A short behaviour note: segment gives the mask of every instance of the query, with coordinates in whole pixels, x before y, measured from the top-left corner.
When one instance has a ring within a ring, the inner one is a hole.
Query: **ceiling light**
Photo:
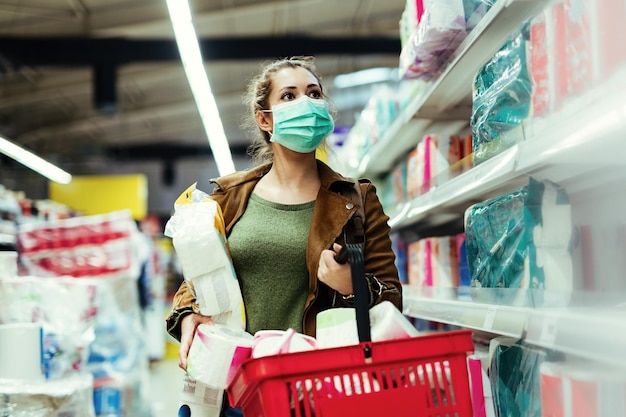
[[[72,178],[70,174],[47,161],[27,150],[11,142],[2,136],[0,136],[0,152],[19,162],[29,168],[48,178],[49,180],[63,184],[67,184],[71,182]]]
[[[373,68],[362,70],[355,72],[336,76],[334,80],[334,86],[337,88],[346,88],[382,82],[396,81],[400,80],[398,68],[387,68],[382,67],[378,68]]]
[[[183,65],[193,95],[220,175],[225,175],[235,171],[233,160],[215,100],[205,69],[191,15],[188,0],[166,0],[176,40]]]

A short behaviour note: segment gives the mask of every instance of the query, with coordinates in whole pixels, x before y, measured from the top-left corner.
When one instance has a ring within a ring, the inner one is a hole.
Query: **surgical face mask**
[[[293,151],[301,153],[314,152],[321,143],[334,129],[333,121],[329,113],[326,100],[320,99],[313,99],[307,96],[303,96],[298,99],[273,106],[272,110],[263,110],[267,112],[273,112],[274,130],[269,141],[277,143]]]

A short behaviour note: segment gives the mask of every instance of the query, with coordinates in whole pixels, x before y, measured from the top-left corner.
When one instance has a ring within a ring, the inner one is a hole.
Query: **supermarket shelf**
[[[581,308],[572,310],[558,309],[547,310],[540,309],[530,312],[525,339],[529,343],[594,360],[604,362],[612,366],[619,366],[626,369],[626,358],[624,354],[626,350],[626,309],[605,309]]]
[[[598,300],[589,306],[568,308],[563,307],[545,308],[519,307],[474,301],[467,295],[463,296],[459,289],[420,289],[406,284],[403,288],[404,314],[416,318],[445,323],[489,333],[524,339],[527,343],[592,360],[603,362],[626,369],[626,358],[623,354],[626,350],[626,306],[611,308],[607,308],[604,294],[598,297],[605,301],[603,307],[599,307]],[[503,289],[471,289],[474,299],[490,299]],[[615,299],[623,298],[623,294],[614,296]],[[532,300],[524,301],[532,305]],[[520,291],[505,289],[511,292]],[[588,299],[590,294],[584,294]]]
[[[448,293],[424,291],[418,288],[404,285],[403,290],[403,296],[404,314],[412,317],[454,325],[516,338],[522,338],[526,325],[529,312],[527,308],[473,302],[468,296],[466,300],[458,300],[456,289],[447,289]]]
[[[588,189],[606,182],[606,175],[596,174],[598,170],[607,171],[617,167],[609,176],[614,176],[624,172],[626,143],[623,139],[623,132],[626,128],[626,104],[623,99],[626,94],[626,68],[600,86],[571,101],[559,111],[543,119],[533,119],[522,125],[523,141],[466,172],[432,189],[423,195],[406,203],[392,215],[389,224],[395,229],[411,226],[428,218],[440,216],[462,216],[466,208],[472,204],[521,185],[529,174],[539,178],[547,178],[572,187],[567,187],[570,194],[584,188]],[[594,176],[584,174],[594,170]]]
[[[498,0],[461,44],[451,59],[443,74],[426,88],[424,92],[414,99],[401,113],[381,139],[368,153],[369,157],[361,163],[355,176],[371,176],[388,171],[400,155],[404,154],[409,148],[417,144],[432,122],[431,118],[444,119],[456,118],[468,122],[470,115],[471,107],[467,105],[471,100],[473,78],[478,70],[498,49],[506,38],[524,21],[540,12],[545,6],[545,0]]]

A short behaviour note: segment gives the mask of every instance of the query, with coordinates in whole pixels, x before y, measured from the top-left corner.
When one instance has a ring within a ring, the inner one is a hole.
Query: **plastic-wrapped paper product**
[[[416,28],[410,36],[401,51],[399,67],[401,76],[406,79],[413,79],[432,80],[440,74],[450,57],[467,35],[464,10],[462,0],[422,0],[421,2],[423,12],[420,16],[418,11],[418,23]]]
[[[607,368],[596,363],[574,361],[570,360],[562,362],[545,362],[540,365],[540,379],[542,410],[544,416],[581,417],[622,416],[626,415],[626,375],[620,368]]]
[[[473,137],[473,159],[475,164],[481,163],[524,139],[520,128],[516,130],[529,115],[532,88],[527,66],[527,45],[529,38],[529,25],[525,23],[479,71],[475,79],[473,87],[473,103],[470,123]]]
[[[220,207],[209,195],[197,189],[195,182],[175,201],[175,213],[166,224],[165,235],[171,237],[178,257],[181,263],[185,279],[193,290],[202,315],[212,316],[215,322],[245,329],[245,317],[241,292],[227,245],[224,223]]]
[[[99,285],[103,286],[117,280],[79,279],[66,277],[50,278],[22,276],[18,278],[0,280],[0,323],[36,323],[42,327],[42,359],[44,376],[48,379],[58,379],[83,370],[87,358],[88,348],[94,339],[95,317],[101,307]],[[134,282],[124,279],[134,288]]]
[[[571,209],[566,191],[557,184],[548,181],[540,182],[531,178],[527,185],[510,193],[481,202],[469,208],[466,212],[465,228],[467,257],[469,261],[472,288],[500,288],[517,290],[498,292],[495,302],[519,305],[526,305],[527,289],[532,289],[533,302],[537,305],[562,305],[568,303],[573,284],[572,261],[570,251],[570,242],[572,234]]]
[[[493,398],[497,416],[516,417],[541,417],[540,380],[539,374],[541,364],[546,360],[546,355],[542,350],[519,343],[512,339],[504,337],[498,337],[490,341],[490,368],[489,375],[493,393]]]
[[[466,25],[466,30],[469,32],[476,26],[494,4],[496,0],[463,0],[463,4],[465,13]]]
[[[331,308],[318,313],[317,318],[316,337],[319,348],[326,348],[358,344],[359,342],[354,308]],[[389,301],[385,301],[369,309],[369,314],[371,326],[371,337],[372,341],[394,340],[419,336],[419,332],[411,322]]]
[[[253,336],[241,329],[234,329],[225,325],[213,324],[200,324],[196,330],[196,333],[189,351],[187,372],[191,378],[211,387],[225,389],[243,361],[251,356]]]
[[[12,379],[0,379],[0,415],[14,417],[96,417],[93,401],[93,378],[88,372],[69,376],[59,380],[35,382],[31,381],[23,381]]]
[[[76,217],[48,222],[26,223],[18,228],[17,239],[21,264],[29,275],[49,277],[69,276],[83,278],[99,277],[103,278],[138,277],[140,267],[136,250],[139,233],[129,210],[121,210],[104,214]]]

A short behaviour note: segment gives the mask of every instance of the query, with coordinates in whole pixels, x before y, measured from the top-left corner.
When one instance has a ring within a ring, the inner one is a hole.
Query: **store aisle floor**
[[[180,395],[182,387],[183,372],[178,366],[177,359],[168,358],[151,363],[150,368],[149,392],[148,396],[152,404],[151,408],[153,412],[152,417],[177,417]]]

